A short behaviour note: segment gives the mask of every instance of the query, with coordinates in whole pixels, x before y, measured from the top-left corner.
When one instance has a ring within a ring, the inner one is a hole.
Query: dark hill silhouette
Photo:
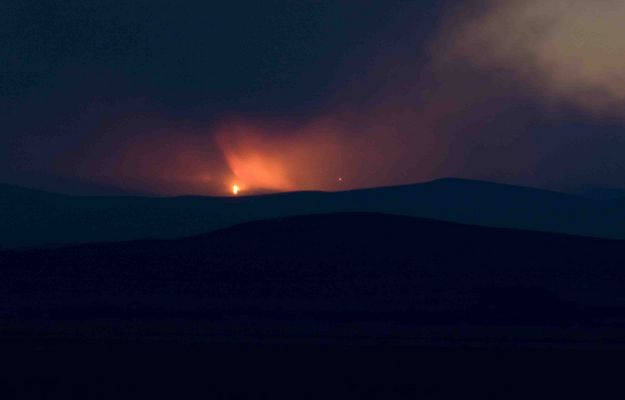
[[[276,337],[305,340],[331,337],[354,341],[375,337],[436,341],[477,340],[510,341],[555,340],[576,342],[621,340],[613,331],[625,328],[625,304],[622,293],[625,282],[625,242],[536,232],[480,227],[391,215],[353,213],[294,217],[249,223],[190,238],[173,240],[144,240],[25,251],[0,252],[0,303],[4,332],[27,331],[116,332],[163,335],[178,334],[250,339]],[[522,325],[537,329],[492,330],[489,326],[515,327]],[[433,332],[431,326],[453,327]]]
[[[47,246],[61,244],[127,240],[146,238],[173,238],[194,235],[248,221],[296,215],[343,212],[375,212],[422,217],[479,225],[537,230],[591,236],[625,239],[625,203],[621,201],[601,201],[542,190],[476,181],[453,179],[443,179],[423,184],[336,192],[301,192],[245,197],[178,197],[174,198],[70,196],[60,195],[8,186],[0,186],[0,247],[7,248]]]

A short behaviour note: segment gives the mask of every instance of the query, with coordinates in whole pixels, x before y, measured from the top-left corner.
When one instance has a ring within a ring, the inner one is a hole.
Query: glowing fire
[[[241,184],[245,191],[281,191],[308,190],[337,185],[335,171],[340,168],[339,164],[346,159],[341,153],[342,148],[338,142],[336,130],[321,123],[316,123],[309,126],[292,128],[268,124],[239,122],[235,121],[217,128],[216,141],[223,154],[229,170],[228,178]]]
[[[232,192],[234,195],[238,195],[238,194],[240,190],[240,189],[239,185],[235,184],[232,187]]]

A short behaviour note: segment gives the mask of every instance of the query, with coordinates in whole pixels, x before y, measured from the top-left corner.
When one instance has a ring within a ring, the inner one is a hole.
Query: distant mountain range
[[[327,337],[356,342],[365,338],[380,338],[450,342],[479,340],[494,343],[517,340],[524,342],[555,340],[599,343],[622,340],[625,327],[625,300],[622,295],[625,278],[625,242],[621,241],[472,226],[400,216],[350,213],[293,217],[244,224],[194,237],[171,240],[148,240],[76,246],[66,248],[0,252],[0,324],[4,333],[106,335],[197,335],[208,338],[255,340],[271,337],[283,339],[320,340]]]
[[[429,183],[338,192],[299,192],[243,197],[202,197],[196,196],[165,198],[130,196],[126,197],[70,196],[33,190],[7,185],[0,186],[0,248],[52,246],[65,244],[129,240],[144,238],[173,238],[194,235],[245,222],[287,216],[342,212],[371,212],[413,216],[478,225],[555,232],[598,237],[625,239],[625,200],[598,200],[543,190],[470,180],[452,179],[441,179]]]

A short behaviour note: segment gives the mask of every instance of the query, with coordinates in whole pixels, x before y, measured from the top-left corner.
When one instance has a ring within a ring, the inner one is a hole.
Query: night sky
[[[481,179],[577,192],[600,188],[625,188],[625,3],[615,0],[389,1],[142,1],[6,0],[0,3],[0,181],[72,193],[227,194],[234,183],[245,193],[312,189],[333,190],[417,182],[448,176]]]

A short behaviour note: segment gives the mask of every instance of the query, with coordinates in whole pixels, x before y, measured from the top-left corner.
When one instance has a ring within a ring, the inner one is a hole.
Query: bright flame
[[[240,191],[240,187],[236,184],[235,183],[232,187],[232,192],[234,195],[238,195],[239,191]]]

